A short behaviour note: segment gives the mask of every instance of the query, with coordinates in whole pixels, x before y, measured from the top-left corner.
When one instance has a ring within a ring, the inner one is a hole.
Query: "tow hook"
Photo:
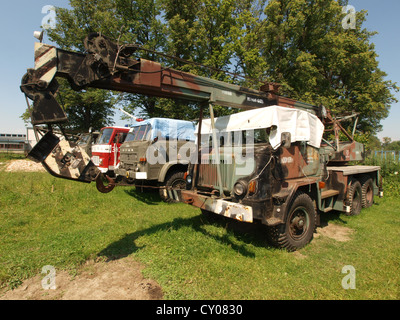
[[[96,187],[99,192],[104,193],[108,193],[112,191],[114,189],[115,185],[115,181],[110,177],[101,173],[97,176],[96,181]],[[104,184],[104,180],[108,180],[108,184],[106,185]]]

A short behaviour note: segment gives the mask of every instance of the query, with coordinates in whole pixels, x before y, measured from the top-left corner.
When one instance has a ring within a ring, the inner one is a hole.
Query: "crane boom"
[[[79,53],[65,50],[41,43],[35,43],[35,67],[27,71],[21,82],[21,90],[33,103],[32,109],[29,105],[32,125],[48,124],[50,128],[54,124],[60,125],[68,120],[64,111],[57,101],[58,85],[57,78],[66,78],[73,89],[79,91],[89,87],[159,97],[178,99],[209,105],[218,105],[246,110],[274,105],[302,109],[323,118],[325,109],[277,95],[279,85],[272,83],[266,83],[258,90],[248,88],[169,68],[164,67],[159,63],[144,59],[136,59],[131,56],[138,50],[138,45],[120,45],[98,33],[94,33],[85,38],[84,45],[87,53]],[[30,158],[41,163],[50,173],[58,177],[88,182],[96,180],[99,187],[103,189],[103,184],[100,180],[100,172],[90,160],[85,151],[71,141],[61,139],[50,130],[33,149],[29,154]],[[108,178],[112,190],[112,181]],[[107,186],[102,191],[107,192]]]
[[[193,102],[202,102],[229,107],[244,109],[250,109],[272,105],[277,105],[304,109],[319,116],[320,108],[315,106],[277,95],[278,84],[268,83],[263,85],[259,91],[173,69],[164,67],[159,63],[143,59],[135,59],[131,57],[137,47],[133,45],[118,45],[102,35],[96,33],[88,36],[85,41],[86,54],[78,53],[64,50],[48,45],[40,43],[35,43],[35,68],[29,70],[22,80],[21,89],[33,102],[32,117],[32,125],[65,122],[67,117],[55,98],[58,88],[56,77],[67,78],[73,89],[78,91],[88,87],[167,98],[180,99]]]

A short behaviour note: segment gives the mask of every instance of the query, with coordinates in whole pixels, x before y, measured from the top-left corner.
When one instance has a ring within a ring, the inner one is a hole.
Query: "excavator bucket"
[[[61,178],[80,181],[89,183],[96,180],[100,176],[101,172],[92,162],[84,149],[83,149],[75,143],[64,139],[62,140],[51,132],[47,132],[28,154],[28,158],[36,162],[41,162],[45,169],[51,174],[56,177]]]

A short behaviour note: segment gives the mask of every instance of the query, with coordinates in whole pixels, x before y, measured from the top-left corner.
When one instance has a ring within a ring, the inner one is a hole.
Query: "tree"
[[[181,60],[166,61],[167,65],[173,68],[198,75],[251,87],[258,88],[260,84],[259,80],[251,81],[250,77],[261,78],[263,62],[262,58],[258,53],[258,46],[252,44],[259,40],[257,36],[257,30],[253,28],[260,21],[264,0],[191,0],[187,1],[175,0],[164,0],[162,7],[163,16],[166,23],[166,45],[164,49],[166,53]],[[198,104],[181,102],[175,103],[167,103],[163,100],[157,100],[162,104],[158,110],[167,115],[180,114],[190,119],[198,116]],[[214,106],[215,116],[230,114],[239,110],[230,108]],[[238,72],[247,77],[247,79],[237,76]],[[208,109],[206,107],[204,116],[208,116]],[[188,61],[194,63],[183,63],[182,59]],[[183,107],[187,112],[181,112]]]
[[[347,0],[271,0],[265,8],[266,19],[263,23],[263,43],[261,51],[269,68],[268,73],[272,80],[283,84],[283,92],[292,98],[319,105],[323,104],[335,113],[342,114],[354,111],[360,113],[358,128],[363,131],[374,133],[381,128],[380,121],[388,116],[390,105],[396,101],[392,92],[398,90],[397,86],[390,81],[385,80],[386,74],[378,68],[377,55],[371,42],[371,38],[375,33],[363,29],[362,25],[366,18],[366,11],[356,12],[356,29],[344,29],[341,22],[345,16],[342,12],[343,7],[347,5]]]
[[[187,1],[175,0],[104,0],[84,1],[70,0],[71,9],[57,8],[57,27],[48,34],[61,48],[84,51],[82,44],[86,34],[93,32],[101,32],[110,38],[117,39],[121,43],[137,43],[147,50],[139,50],[136,56],[163,63],[165,66],[224,81],[241,83],[239,79],[226,71],[242,72],[247,64],[262,65],[261,56],[255,64],[256,46],[249,55],[250,48],[241,49],[236,43],[237,39],[247,38],[242,42],[249,47],[252,30],[252,24],[256,19],[251,17],[255,11],[254,0],[191,0]],[[162,99],[135,94],[124,94],[124,109],[130,113],[139,113],[147,117],[165,116],[189,119],[198,118],[198,104],[168,99]],[[215,110],[216,116],[236,111],[216,106]],[[193,62],[194,64],[187,63],[156,54],[155,51]],[[262,11],[260,4],[256,16],[260,16]],[[208,67],[198,67],[199,63]]]
[[[387,150],[387,147],[392,143],[392,139],[389,137],[385,137],[381,140],[383,140],[382,145],[383,149]]]
[[[65,108],[68,119],[66,126],[67,129],[74,132],[88,132],[89,128],[100,130],[103,127],[115,124],[113,120],[114,112],[114,105],[118,102],[118,97],[113,95],[110,91],[88,88],[78,93],[72,90],[66,80],[59,80],[60,84],[60,92],[58,96],[58,100]]]
[[[357,128],[362,134],[373,135],[381,128],[380,121],[388,115],[390,105],[396,100],[392,92],[399,90],[395,84],[386,79],[386,75],[379,67],[372,39],[374,32],[367,31],[362,25],[366,18],[366,11],[357,12],[355,28],[344,29],[342,23],[344,16],[343,7],[349,4],[347,0],[147,0],[70,0],[71,9],[57,8],[57,27],[49,32],[50,39],[56,42],[61,48],[83,51],[83,40],[89,32],[100,32],[122,43],[138,43],[145,49],[137,51],[136,56],[160,62],[165,66],[257,89],[263,81],[270,81],[282,83],[282,94],[294,99],[319,105],[324,105],[335,113],[341,115],[355,111],[360,114]],[[126,111],[150,117],[159,116],[193,119],[198,117],[198,105],[181,101],[162,99],[135,94],[124,94],[122,102]],[[216,107],[216,116],[237,111]],[[157,51],[182,59],[171,59],[156,53]],[[237,72],[247,77],[237,77]],[[194,63],[184,63],[183,59]]]
[[[49,36],[60,48],[82,52],[86,51],[83,45],[86,35],[95,32],[99,32],[121,43],[137,43],[147,49],[156,50],[160,49],[160,45],[165,42],[163,29],[163,25],[157,17],[160,13],[158,1],[154,0],[140,0],[136,1],[122,0],[86,0],[82,1],[70,0],[71,9],[57,8],[57,24],[55,29],[49,31]],[[119,94],[116,100],[115,93],[89,88],[82,93],[69,90],[67,86],[61,86],[61,95],[69,96],[66,105],[66,111],[73,128],[99,127],[109,125],[114,114],[113,105],[118,103],[126,107],[130,112],[138,106],[151,106],[153,103],[151,98],[128,94]],[[141,57],[157,61],[158,56],[142,50]]]
[[[394,151],[400,151],[400,141],[393,141],[391,142],[387,145],[385,149],[387,150]]]
[[[382,146],[380,140],[375,136],[368,136],[368,139],[365,145],[366,150],[381,150]]]

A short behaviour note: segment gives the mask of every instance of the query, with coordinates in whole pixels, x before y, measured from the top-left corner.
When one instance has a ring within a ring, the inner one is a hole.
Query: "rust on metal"
[[[113,179],[107,175],[101,173],[101,174],[98,175],[95,181],[97,190],[101,192],[102,193],[107,193],[111,192],[114,188],[115,187],[115,183],[114,179]],[[104,179],[106,179],[108,183],[109,184],[104,184]]]

